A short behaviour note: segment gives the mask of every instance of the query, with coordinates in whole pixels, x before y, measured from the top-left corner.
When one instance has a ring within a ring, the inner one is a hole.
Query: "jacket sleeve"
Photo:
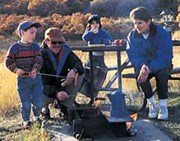
[[[130,61],[134,67],[139,68],[141,68],[143,64],[147,64],[147,62],[145,58],[143,56],[139,55],[139,51],[137,46],[135,45],[133,41],[132,33],[133,32],[129,33],[127,40],[127,46],[126,50],[128,55],[128,57],[130,60]]]
[[[169,65],[171,65],[173,56],[172,49],[173,44],[169,33],[165,31],[166,32],[164,32],[160,35],[158,35],[158,39],[156,39],[157,41],[157,48],[156,55],[157,55],[155,59],[151,60],[151,61],[148,65],[149,69],[153,72],[155,72]]]
[[[88,30],[86,30],[82,36],[82,39],[87,42],[91,40],[93,36],[94,33],[92,31]]]
[[[42,56],[41,53],[40,48],[38,44],[34,44],[34,56],[35,54],[34,60],[34,64],[32,69],[38,70],[36,71],[39,72],[42,66],[43,62]]]
[[[72,51],[71,51],[66,61],[66,63],[67,63],[69,68],[71,69],[76,68],[79,74],[83,74],[84,73],[84,69],[81,61],[76,54]]]
[[[53,77],[45,75],[42,75],[43,89],[43,91],[44,95],[45,95],[51,98],[51,97],[55,97],[58,91],[58,90],[54,84],[55,83],[56,83],[56,79],[53,78]],[[52,68],[52,66],[50,66],[48,62],[49,62],[49,60],[48,56],[45,51],[46,50],[41,50],[42,57],[44,61],[43,62],[40,72],[45,74],[49,74],[51,71],[51,74],[55,74],[55,73]],[[53,81],[54,83],[52,83]]]
[[[16,49],[15,45],[12,45],[9,49],[6,55],[5,62],[5,66],[12,72],[14,72],[17,67],[15,61],[15,56],[16,52],[15,47]]]
[[[104,39],[108,41],[106,42],[107,41],[103,42],[107,45],[110,45],[111,44],[113,40],[109,33],[107,31],[103,30],[104,32],[105,38]]]

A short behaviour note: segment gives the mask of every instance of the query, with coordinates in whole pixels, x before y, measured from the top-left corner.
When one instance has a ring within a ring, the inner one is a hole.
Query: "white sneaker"
[[[157,118],[158,114],[158,107],[154,104],[149,104],[149,110],[148,117],[151,118]]]
[[[160,109],[158,115],[158,119],[161,120],[168,120],[168,111],[167,107],[163,106],[160,106]]]
[[[23,121],[23,129],[29,129],[31,127],[32,123],[29,121]]]
[[[34,116],[33,119],[34,123],[35,122],[39,120],[39,117],[38,116]]]

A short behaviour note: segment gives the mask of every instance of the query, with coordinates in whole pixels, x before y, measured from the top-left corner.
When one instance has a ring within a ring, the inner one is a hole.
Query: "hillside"
[[[55,13],[61,15],[71,15],[74,13],[79,12],[84,14],[89,13],[96,13],[100,15],[100,16],[109,17],[113,16],[114,17],[128,16],[129,15],[129,11],[133,8],[141,5],[146,7],[150,10],[153,15],[155,15],[159,14],[162,10],[166,9],[170,9],[174,12],[178,11],[177,10],[179,0],[135,0],[137,1],[131,0],[79,0],[9,0],[3,1],[5,0],[0,0],[1,5],[0,9],[0,13],[3,14],[12,14],[21,15],[26,14],[32,16],[39,16],[43,17],[51,15]]]
[[[131,22],[127,18],[131,9],[138,6],[146,6],[155,18],[160,18],[159,13],[166,8],[174,11],[174,13],[177,13],[177,9],[179,0],[135,0],[137,1],[131,0],[71,0],[9,0],[3,1],[5,0],[0,0],[0,35],[12,35],[16,36],[16,29],[19,23],[25,20],[31,20],[40,22],[42,25],[42,27],[38,34],[38,39],[42,40],[44,31],[49,27],[54,26],[59,27],[62,31],[68,40],[79,39],[85,30],[87,18],[89,17],[90,13],[95,13],[102,17],[102,24],[105,29],[111,34],[113,38],[124,38],[132,27]]]

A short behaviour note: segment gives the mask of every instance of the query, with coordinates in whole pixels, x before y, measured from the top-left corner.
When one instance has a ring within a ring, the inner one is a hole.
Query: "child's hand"
[[[99,28],[92,28],[92,30],[91,31],[96,34],[97,32],[98,34]]]
[[[16,71],[15,71],[18,76],[21,76],[25,73],[24,70],[17,68]]]
[[[99,24],[92,24],[91,27],[91,31],[95,34],[97,34],[99,31]]]
[[[29,74],[29,76],[33,79],[37,78],[36,77],[36,73],[37,75],[36,70],[32,70]]]

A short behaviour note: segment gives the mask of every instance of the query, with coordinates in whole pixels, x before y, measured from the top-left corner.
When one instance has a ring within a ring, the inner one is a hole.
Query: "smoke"
[[[154,15],[152,14],[157,14],[158,12],[157,13],[158,9],[158,0],[135,0],[137,1],[131,0],[124,0],[120,3],[119,3],[116,9],[118,9],[115,12],[115,16],[129,16],[129,12],[134,8],[141,6],[147,7],[151,14]]]
[[[86,12],[89,13],[89,12],[91,13],[98,14],[100,16],[109,17],[113,15],[110,15],[114,13],[115,10],[116,12],[117,5],[120,0],[95,0],[91,2],[89,7]]]

